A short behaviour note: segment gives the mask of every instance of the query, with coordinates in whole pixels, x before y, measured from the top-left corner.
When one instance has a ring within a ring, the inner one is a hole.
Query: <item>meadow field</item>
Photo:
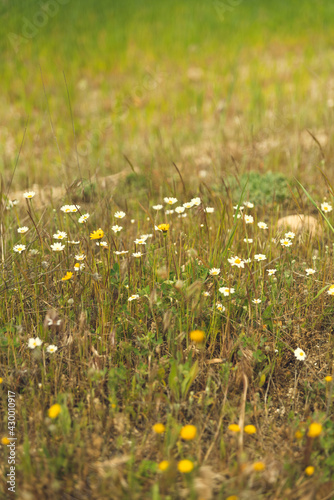
[[[0,498],[24,500],[334,500],[334,267],[333,263],[334,131],[334,4],[328,0],[309,2],[305,0],[178,0],[99,0],[1,0],[0,5],[0,162],[1,184],[0,225],[0,416]],[[283,216],[298,214],[314,216],[315,226],[294,228],[277,224]]]

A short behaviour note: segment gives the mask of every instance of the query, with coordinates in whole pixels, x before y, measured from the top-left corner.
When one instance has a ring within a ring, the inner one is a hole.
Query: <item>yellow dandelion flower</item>
[[[3,437],[1,440],[1,442],[3,445],[7,445],[10,444],[10,440],[6,437]]]
[[[163,472],[163,471],[167,470],[170,464],[169,461],[165,460],[161,461],[158,465],[159,470]]]
[[[169,224],[161,224],[157,226],[159,230],[163,232],[165,235],[168,232],[169,228]]]
[[[230,424],[228,427],[228,429],[232,432],[237,433],[241,431],[240,426],[237,424]]]
[[[303,435],[303,433],[299,430],[298,429],[295,433],[295,438],[298,440],[302,439]]]
[[[314,466],[308,466],[307,468],[306,466],[305,473],[307,476],[311,476],[313,475],[315,470]]]
[[[90,234],[90,239],[93,240],[102,239],[104,235],[104,231],[100,228],[99,229],[94,231],[91,233]]]
[[[71,278],[73,274],[72,272],[67,272],[65,276],[61,278],[63,282],[64,281],[71,279]]]
[[[55,419],[61,412],[61,406],[59,404],[55,404],[51,406],[48,411],[48,414],[50,418]]]
[[[313,438],[317,437],[321,434],[322,430],[322,425],[319,423],[318,423],[315,422],[311,424],[308,431],[307,436]]]
[[[324,380],[329,383],[330,382],[332,381],[332,376],[329,375],[325,377]]]
[[[265,464],[261,461],[257,461],[259,462],[254,462],[252,466],[254,471],[260,472],[264,470],[265,468]]]
[[[238,500],[239,498],[239,497],[235,495],[232,495],[228,497],[227,496],[226,500]]]
[[[182,473],[189,473],[193,470],[194,466],[193,461],[186,459],[183,460],[179,461],[177,466],[178,470]]]
[[[4,383],[3,382],[3,378],[1,376],[0,378],[0,384]]]
[[[193,330],[195,331],[191,331],[189,335],[191,340],[196,343],[202,343],[205,338],[205,334],[203,331],[199,330]]]
[[[193,425],[187,425],[181,428],[180,434],[181,438],[185,440],[192,440],[196,437],[197,433],[197,430],[195,426]]]
[[[255,434],[256,432],[256,427],[253,425],[248,425],[244,427],[244,432],[247,432],[245,433],[252,435],[250,434]]]
[[[164,424],[160,423],[155,423],[157,424],[154,424],[152,428],[155,433],[159,434],[163,434],[165,432],[165,428]]]

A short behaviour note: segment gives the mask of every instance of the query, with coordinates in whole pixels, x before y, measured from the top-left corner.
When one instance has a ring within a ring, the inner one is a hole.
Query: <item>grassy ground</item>
[[[191,2],[98,2],[56,2],[46,6],[36,2],[5,2],[1,5],[0,168],[2,176],[0,318],[2,452],[1,482],[4,498],[33,499],[214,499],[330,499],[334,497],[333,354],[333,299],[329,291],[334,279],[332,230],[295,179],[302,183],[318,205],[332,200],[334,81],[332,75],[332,27],[334,8],[331,2],[279,1]],[[316,215],[321,223],[315,235],[296,233],[289,246],[282,246],[276,226],[280,215],[300,212]],[[15,393],[16,429],[16,495],[7,491],[8,456],[8,390]],[[50,186],[62,188],[66,194],[44,201]],[[105,189],[100,178],[125,171]],[[76,203],[77,212],[63,213],[61,206]],[[237,217],[239,203],[253,219]],[[22,193],[34,187],[37,195],[26,200]],[[168,213],[195,198],[194,206]],[[306,360],[295,359],[297,347],[306,353]],[[205,332],[203,341],[196,342],[193,331]],[[239,268],[231,259],[251,260]],[[89,237],[102,227],[102,240]],[[156,229],[159,224],[170,224],[166,232]],[[59,251],[52,250],[56,241],[65,247]],[[63,239],[53,237],[59,230],[67,234]],[[224,295],[223,287],[234,288],[234,293]],[[79,216],[89,213],[88,221],[80,223]],[[170,207],[164,197],[177,198]],[[31,339],[39,338],[43,344],[34,346]],[[13,248],[23,244],[21,254]],[[333,212],[326,213],[330,224]]]

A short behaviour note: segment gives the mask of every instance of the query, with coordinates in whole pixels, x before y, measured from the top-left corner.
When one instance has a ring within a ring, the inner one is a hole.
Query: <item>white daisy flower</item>
[[[217,303],[216,306],[216,307],[220,312],[224,312],[226,310],[225,305],[224,307],[221,303]]]
[[[255,304],[258,304],[262,302],[261,299],[254,299],[251,301]]]
[[[63,239],[67,237],[67,233],[65,232],[57,231],[57,233],[53,234],[53,238],[55,239],[59,239],[59,240]]]
[[[244,205],[248,208],[253,208],[254,206],[255,205],[251,202],[244,202]]]
[[[266,260],[266,256],[263,254],[255,254],[254,257],[255,260],[259,261]]]
[[[284,237],[288,239],[292,239],[295,238],[295,233],[291,231],[290,231],[286,233],[285,233]]]
[[[219,292],[220,292],[225,296],[229,296],[231,294],[235,293],[235,289],[234,288],[222,287],[220,289],[219,287]]]
[[[128,301],[132,301],[138,299],[139,297],[139,295],[135,294],[131,295],[128,299]]]
[[[193,206],[192,202],[187,202],[183,204],[183,207],[188,209],[193,207]]]
[[[152,238],[153,236],[153,234],[143,234],[145,235],[141,235],[140,238],[145,240],[149,238]]]
[[[116,233],[121,231],[123,228],[124,227],[117,225],[115,225],[111,227],[112,231]]]
[[[124,255],[128,253],[129,252],[124,250],[122,251],[114,251],[114,254],[119,255]]]
[[[280,242],[282,246],[287,247],[291,246],[292,245],[292,241],[290,239],[286,238],[282,239],[280,239]]]
[[[248,258],[244,260],[244,263],[251,263],[251,258]]]
[[[209,270],[209,274],[213,276],[215,276],[219,275],[220,271],[220,269],[218,268],[213,268]]]
[[[321,210],[324,212],[328,212],[332,211],[332,207],[329,203],[325,202],[324,201],[321,205]]]
[[[177,202],[177,198],[169,197],[171,198],[164,198],[164,202],[167,203],[169,204],[167,205],[175,205],[173,204]]]
[[[22,227],[20,227],[17,229],[18,233],[22,234],[26,233],[29,229],[28,227],[24,226]]]
[[[229,258],[228,261],[232,266],[237,266],[239,268],[244,268],[244,261],[242,260],[237,256],[231,258]]]
[[[24,198],[29,199],[33,198],[34,197],[36,193],[33,191],[27,191],[29,192],[24,192],[23,194]]]
[[[96,245],[98,246],[105,247],[105,249],[108,245],[109,244],[105,241],[99,241],[101,242],[96,242]]]
[[[199,206],[201,203],[201,199],[198,197],[194,198],[191,201],[192,205],[195,206]]]
[[[306,355],[304,351],[302,349],[298,348],[294,350],[294,354],[296,358],[302,361],[304,361],[306,359]]]
[[[277,271],[277,269],[267,269],[268,275],[270,276],[275,275],[275,274]]]
[[[305,268],[306,275],[308,276],[313,274],[316,273],[316,270],[315,270],[311,268],[307,268],[306,270]]]
[[[327,291],[328,294],[330,295],[334,295],[334,285],[331,285]]]
[[[237,210],[238,208],[239,207],[237,205],[232,207],[234,208],[232,209]],[[244,209],[244,206],[240,206],[239,209],[241,211]]]
[[[247,225],[248,224],[252,224],[254,220],[253,216],[249,215],[246,215],[245,214],[244,219]]]
[[[178,215],[178,218],[185,218],[189,215],[185,213],[183,214]]]
[[[34,338],[30,338],[28,341],[28,347],[31,349],[35,349],[33,348],[38,347],[42,344],[42,340],[38,337]]]
[[[84,254],[77,254],[79,255],[75,255],[75,260],[79,261],[83,261],[86,257],[86,255]]]
[[[80,207],[79,205],[64,205],[59,209],[65,213],[72,213],[77,212]]]
[[[173,214],[174,212],[173,208],[172,210],[166,210],[165,213],[167,215]]]
[[[260,229],[268,229],[268,225],[264,222],[258,222],[258,224],[257,224]]]
[[[87,213],[83,215],[78,219],[79,224],[80,223],[85,223],[88,219],[90,216],[91,215]]]
[[[251,238],[244,238],[243,242],[244,241],[246,243],[253,243],[253,239]]]
[[[53,251],[62,251],[65,247],[65,245],[63,245],[60,243],[53,243],[55,244],[51,244],[50,246]]]
[[[213,213],[214,212],[214,208],[212,207],[206,207],[205,210],[206,213]]]
[[[203,294],[203,296],[207,297],[211,295],[210,294],[208,291],[204,291]]]
[[[137,245],[146,245],[146,243],[145,239],[137,239],[133,242]]]
[[[69,242],[67,243],[76,245],[80,244],[80,241],[70,240],[67,241]]]
[[[185,211],[185,207],[181,206],[175,208],[175,212],[179,214],[183,213]]]
[[[114,217],[120,219],[124,218],[126,216],[125,212],[121,211],[117,211],[116,213],[115,211]]]
[[[13,251],[21,254],[26,248],[26,245],[18,244],[13,247]]]
[[[152,207],[153,209],[158,211],[162,209],[163,207],[163,205],[159,204],[157,205],[156,205]]]
[[[59,348],[55,345],[49,345],[46,350],[49,353],[55,353],[58,349]]]
[[[136,258],[140,258],[143,254],[140,252],[135,252],[131,254],[133,255],[132,256]]]

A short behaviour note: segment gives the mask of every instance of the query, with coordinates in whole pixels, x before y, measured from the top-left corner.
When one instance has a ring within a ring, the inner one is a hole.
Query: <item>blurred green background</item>
[[[310,1],[225,0],[204,2],[195,0],[144,1],[70,0],[33,1],[1,0],[0,168],[6,182],[10,180],[26,124],[28,129],[13,184],[16,188],[27,187],[33,183],[57,184],[74,180],[77,176],[106,175],[122,170],[127,164],[124,155],[140,168],[156,177],[172,175],[171,165],[174,160],[186,174],[193,173],[211,180],[235,170],[277,170],[312,176],[316,166],[324,157],[330,166],[334,98],[333,53],[334,3],[328,0]],[[69,93],[76,136],[74,140],[71,114],[67,92]],[[307,130],[312,132],[323,149],[312,139]],[[78,171],[76,148],[81,166]],[[53,136],[51,119],[57,141]]]

